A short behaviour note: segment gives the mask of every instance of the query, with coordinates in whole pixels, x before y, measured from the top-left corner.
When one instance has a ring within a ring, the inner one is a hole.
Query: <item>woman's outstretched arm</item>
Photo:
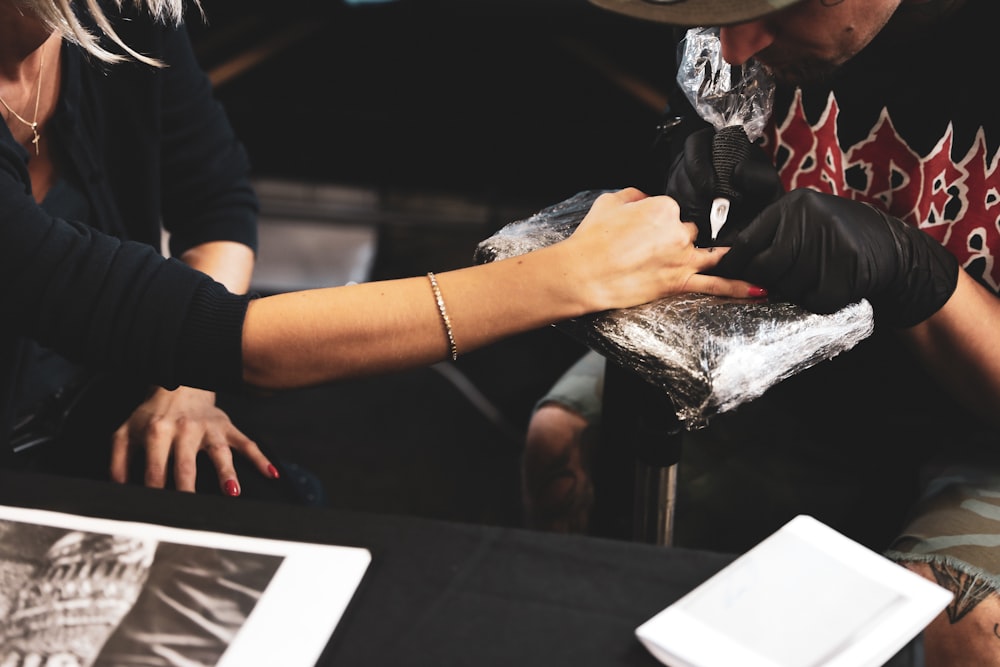
[[[700,274],[724,256],[725,248],[695,248],[696,226],[680,222],[677,204],[666,196],[649,197],[630,188],[600,196],[575,232],[566,240],[530,253],[482,265],[442,273],[436,276],[458,353],[468,352],[507,337],[587,313],[637,305],[679,292],[700,292],[737,297],[762,296],[761,291],[748,283]],[[451,347],[429,278],[425,276],[287,293],[251,301],[243,329],[244,380],[252,385],[269,388],[290,388],[358,375],[387,372],[437,362],[451,355]]]

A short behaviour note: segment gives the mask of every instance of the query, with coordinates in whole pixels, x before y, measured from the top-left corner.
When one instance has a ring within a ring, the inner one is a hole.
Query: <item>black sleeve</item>
[[[221,104],[215,99],[209,78],[197,63],[187,31],[182,27],[163,28],[162,57],[170,66],[155,72],[162,79],[159,92],[161,128],[160,142],[163,214],[163,224],[170,233],[170,248],[172,256],[180,256],[185,250],[208,241],[229,240],[242,243],[257,251],[258,200],[250,182],[250,163],[244,147],[238,140]]]
[[[32,338],[77,362],[114,368],[168,388],[182,384],[216,389],[238,385],[242,377],[241,360],[242,321],[249,297],[230,294],[207,276],[174,259],[165,259],[149,244],[123,241],[85,225],[48,216],[26,189],[27,172],[22,159],[9,143],[0,142],[0,286],[0,307],[5,328],[17,334]]]

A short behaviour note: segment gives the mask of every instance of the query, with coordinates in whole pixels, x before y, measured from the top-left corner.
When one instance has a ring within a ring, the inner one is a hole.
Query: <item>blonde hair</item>
[[[14,4],[23,11],[36,15],[51,29],[60,33],[63,39],[76,44],[95,57],[107,63],[116,63],[125,60],[125,56],[107,50],[100,45],[99,36],[80,23],[73,9],[74,0],[14,0]],[[135,59],[153,66],[163,66],[162,62],[157,59],[135,51],[118,36],[96,0],[83,0],[87,11],[94,20],[100,31]],[[147,10],[153,18],[166,24],[179,25],[183,19],[185,0],[128,0],[135,8]],[[189,0],[192,4],[204,16],[200,0]],[[121,9],[124,0],[113,0],[114,4]]]

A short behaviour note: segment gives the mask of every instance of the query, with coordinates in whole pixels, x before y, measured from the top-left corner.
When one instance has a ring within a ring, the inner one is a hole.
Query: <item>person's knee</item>
[[[572,485],[577,478],[585,474],[582,448],[584,432],[588,425],[587,421],[579,414],[561,405],[552,403],[541,406],[535,413],[530,421],[526,437],[523,461],[526,491],[534,497],[547,487]],[[554,489],[563,492],[568,490]]]
[[[548,403],[538,408],[529,422],[526,439],[526,453],[545,459],[561,459],[580,447],[583,433],[588,425],[587,420],[578,413],[557,403]]]
[[[523,485],[525,509],[529,526],[564,532],[576,532],[584,529],[592,495],[585,449],[585,435],[590,425],[584,417],[565,407],[554,403],[541,406],[535,413],[530,421],[527,433],[523,458]]]

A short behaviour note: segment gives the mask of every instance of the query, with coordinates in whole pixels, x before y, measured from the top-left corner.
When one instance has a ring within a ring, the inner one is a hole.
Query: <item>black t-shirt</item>
[[[947,20],[902,35],[890,27],[840,69],[830,84],[793,89],[779,87],[765,147],[775,158],[787,188],[807,187],[874,204],[940,240],[970,274],[996,293],[1000,284],[1000,264],[993,260],[1000,252],[1000,172],[997,165],[1000,127],[991,91],[996,59],[993,29],[1000,15],[1000,4],[986,0],[971,0]]]

